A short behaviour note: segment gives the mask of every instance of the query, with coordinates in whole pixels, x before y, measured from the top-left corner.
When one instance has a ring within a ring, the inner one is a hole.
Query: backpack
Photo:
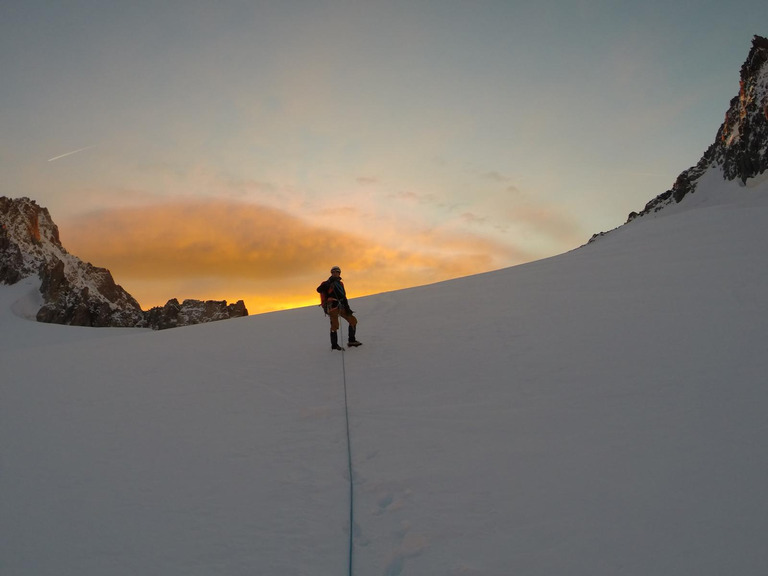
[[[325,280],[318,286],[316,290],[320,295],[320,306],[327,312],[326,304],[329,296],[333,291],[333,287],[329,281],[330,280]]]

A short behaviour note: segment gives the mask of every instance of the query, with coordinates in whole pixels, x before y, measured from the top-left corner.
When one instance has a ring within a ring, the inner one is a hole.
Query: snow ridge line
[[[341,353],[342,363],[342,374],[344,394],[344,401],[347,444],[348,467],[349,481],[349,539],[348,576],[352,576],[353,572],[353,552],[354,546],[353,542],[354,522],[354,493],[353,474],[350,431],[347,387],[345,359],[345,351],[342,347]],[[339,331],[343,341],[343,332],[340,326]]]

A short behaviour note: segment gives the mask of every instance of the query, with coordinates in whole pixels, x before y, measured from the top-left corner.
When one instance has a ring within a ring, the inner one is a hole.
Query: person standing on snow
[[[356,341],[356,327],[358,322],[349,306],[344,285],[341,278],[341,269],[335,265],[331,270],[331,277],[318,286],[317,291],[321,297],[321,305],[330,319],[331,328],[330,335],[332,350],[343,350],[338,341],[339,317],[344,318],[349,323],[348,334],[348,346],[359,346],[363,343]]]

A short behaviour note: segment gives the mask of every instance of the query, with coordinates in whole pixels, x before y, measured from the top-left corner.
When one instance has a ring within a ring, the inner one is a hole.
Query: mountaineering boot
[[[349,326],[348,345],[349,346],[358,346],[362,345],[362,343],[357,341],[355,335],[356,337],[356,327],[354,326]]]
[[[334,331],[330,332],[331,345],[331,349],[334,350],[343,350],[343,348],[339,346],[338,341],[338,336],[337,332]]]

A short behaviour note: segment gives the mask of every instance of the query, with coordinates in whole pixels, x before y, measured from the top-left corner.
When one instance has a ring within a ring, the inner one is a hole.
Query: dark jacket
[[[331,276],[328,280],[328,283],[330,287],[329,293],[329,297],[334,298],[345,304],[347,299],[344,286],[342,281],[340,277]]]
[[[345,309],[350,313],[352,313],[348,302],[344,285],[340,277],[332,276],[318,288],[319,293],[324,286],[327,286],[326,292],[328,299],[338,300],[340,306]],[[326,312],[327,311],[329,303],[325,305]],[[335,305],[331,305],[331,307],[335,307]]]

